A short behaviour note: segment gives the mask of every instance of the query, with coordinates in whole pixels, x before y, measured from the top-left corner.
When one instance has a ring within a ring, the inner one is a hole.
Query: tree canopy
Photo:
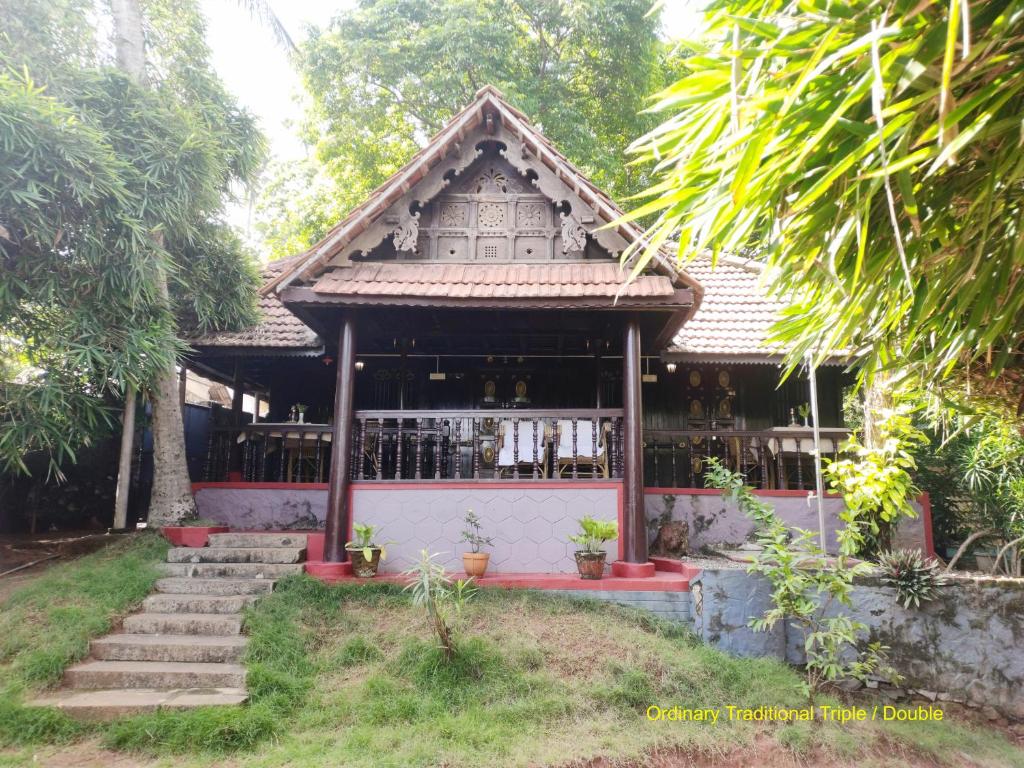
[[[300,130],[315,154],[307,163],[277,168],[261,205],[262,233],[274,257],[288,256],[307,247],[411,157],[418,147],[471,99],[481,86],[492,83],[538,124],[552,141],[600,185],[618,197],[640,190],[647,181],[644,172],[623,162],[624,151],[634,137],[653,125],[652,119],[639,114],[648,95],[671,80],[670,48],[658,38],[659,17],[648,0],[594,0],[553,3],[542,0],[443,0],[427,3],[416,0],[363,0],[355,8],[340,13],[326,28],[314,28],[300,48],[299,64],[308,98]]]
[[[648,232],[655,247],[677,238],[683,261],[705,250],[746,254],[768,262],[774,289],[791,303],[776,332],[790,346],[794,365],[810,350],[820,356],[840,350],[859,353],[866,374],[882,370],[930,388],[952,373],[981,370],[991,377],[1018,361],[1024,332],[1024,230],[1024,154],[1021,150],[1024,79],[1024,6],[1011,0],[942,3],[866,0],[783,2],[776,0],[713,0],[706,12],[707,33],[683,62],[687,74],[658,95],[653,107],[665,121],[634,144],[640,161],[655,168],[658,178],[633,216],[658,216]]]
[[[240,110],[212,73],[195,4],[152,0],[147,5],[147,37],[153,52],[149,86],[144,88],[113,68],[94,24],[95,4],[86,0],[0,0],[0,10],[8,24],[0,53],[0,253],[5,275],[0,287],[0,335],[8,355],[21,361],[19,380],[0,382],[0,463],[22,469],[21,456],[30,449],[49,449],[57,463],[110,418],[106,404],[126,383],[143,387],[174,362],[179,330],[235,327],[254,320],[256,275],[253,261],[220,217],[232,184],[252,181],[263,159],[263,142],[252,118]],[[169,276],[170,302],[162,295],[160,273]]]

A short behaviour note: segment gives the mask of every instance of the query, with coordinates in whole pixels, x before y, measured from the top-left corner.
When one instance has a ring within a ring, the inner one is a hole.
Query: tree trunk
[[[889,374],[878,372],[870,382],[865,385],[864,390],[863,427],[863,445],[868,448],[879,448],[881,441],[878,432],[878,426],[881,412],[892,407],[892,389]]]
[[[177,375],[173,365],[161,372],[150,393],[153,412],[152,422],[154,474],[148,521],[150,526],[176,524],[186,519],[197,517],[197,510],[192,492],[186,459],[182,412],[179,404]]]
[[[144,32],[142,10],[138,0],[110,0],[110,4],[114,26],[114,40],[117,66],[137,83],[143,83],[145,76],[145,63]]]
[[[153,410],[152,430],[153,436],[154,474],[148,521],[152,525],[174,524],[197,515],[186,460],[182,410],[179,402],[177,374],[173,364],[158,375],[149,392]],[[114,38],[117,66],[137,83],[145,83],[145,39],[142,8],[139,0],[110,0],[115,32]],[[161,269],[158,273],[158,289],[163,300],[169,303],[169,293],[166,273]],[[162,245],[161,234],[153,234],[157,245]]]

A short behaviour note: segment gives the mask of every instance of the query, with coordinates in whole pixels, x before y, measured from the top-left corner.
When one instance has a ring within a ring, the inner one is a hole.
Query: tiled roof
[[[623,290],[626,275],[615,262],[595,262],[567,264],[468,264],[367,262],[336,268],[320,277],[312,289],[319,294],[394,297],[433,297],[478,299],[503,298],[607,298],[610,303],[618,295],[631,298],[672,298],[674,294],[673,282],[669,277],[658,275],[641,275]]]
[[[324,345],[320,337],[283,305],[275,293],[259,295],[259,308],[261,319],[257,325],[235,332],[214,332],[188,341],[192,346],[207,348],[238,348],[280,350],[318,349]],[[273,279],[296,260],[291,258],[270,263],[263,269],[262,276],[265,281]]]
[[[780,346],[767,344],[766,340],[783,304],[769,296],[762,282],[763,268],[756,262],[743,260],[733,257],[720,257],[713,268],[709,257],[699,257],[685,266],[688,274],[699,281],[704,288],[704,296],[700,307],[677,335],[667,352],[682,355],[729,358],[776,358],[784,352]]]

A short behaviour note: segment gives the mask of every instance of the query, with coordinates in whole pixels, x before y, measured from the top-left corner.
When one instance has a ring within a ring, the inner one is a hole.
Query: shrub
[[[470,579],[452,582],[441,565],[435,561],[436,555],[428,554],[427,550],[422,550],[420,561],[404,574],[414,580],[405,588],[411,591],[414,604],[425,609],[446,661],[451,662],[456,652],[455,637],[456,623],[460,618],[464,604],[475,595],[477,590]]]
[[[896,589],[898,599],[906,609],[913,605],[918,608],[921,602],[933,600],[939,587],[946,583],[946,579],[940,570],[940,563],[932,558],[925,559],[918,549],[902,549],[880,555],[879,566],[882,572],[882,581]]]
[[[758,544],[763,548],[755,557],[749,571],[765,577],[771,585],[773,606],[763,616],[751,619],[750,626],[759,631],[768,631],[781,619],[798,628],[803,635],[806,660],[806,690],[810,697],[824,684],[844,679],[866,680],[870,675],[885,674],[895,681],[897,676],[886,662],[886,647],[875,641],[862,648],[859,637],[867,632],[867,626],[840,612],[829,616],[829,609],[835,603],[850,607],[853,579],[871,566],[864,563],[848,564],[843,555],[832,562],[815,543],[816,533],[796,528],[792,542],[790,530],[778,516],[771,505],[758,499],[742,477],[712,458],[706,480],[706,486],[721,489],[724,497],[733,501],[757,526]]]
[[[588,517],[584,517],[579,522],[581,530],[580,534],[569,536],[570,541],[582,547],[582,551],[589,553],[596,553],[601,551],[605,542],[618,538],[618,530],[617,523],[613,521],[601,521]]]

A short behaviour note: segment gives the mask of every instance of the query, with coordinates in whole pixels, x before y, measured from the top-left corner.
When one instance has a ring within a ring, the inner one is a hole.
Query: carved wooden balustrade
[[[487,410],[355,411],[353,420],[352,479],[358,481],[584,479],[622,478],[622,409],[573,409],[561,410],[491,409]],[[240,479],[245,482],[327,482],[333,431],[332,425],[259,423],[211,430],[204,473],[207,482]]]
[[[259,423],[233,427],[216,427],[210,430],[203,480],[219,482],[240,478],[244,482],[305,482],[326,483],[328,478],[330,446],[333,440],[333,426],[325,424],[275,423]]]
[[[618,409],[584,409],[554,410],[497,409],[469,411],[356,411],[355,420],[353,480],[441,480],[621,478],[622,474],[622,411]]]
[[[813,489],[815,482],[814,470],[815,446],[812,428],[785,427],[758,431],[724,430],[644,430],[645,487],[703,488],[709,459],[716,458],[729,468],[742,473],[749,484],[761,490],[778,489]],[[849,434],[846,429],[822,428],[820,432],[822,458],[838,458],[842,442]]]

